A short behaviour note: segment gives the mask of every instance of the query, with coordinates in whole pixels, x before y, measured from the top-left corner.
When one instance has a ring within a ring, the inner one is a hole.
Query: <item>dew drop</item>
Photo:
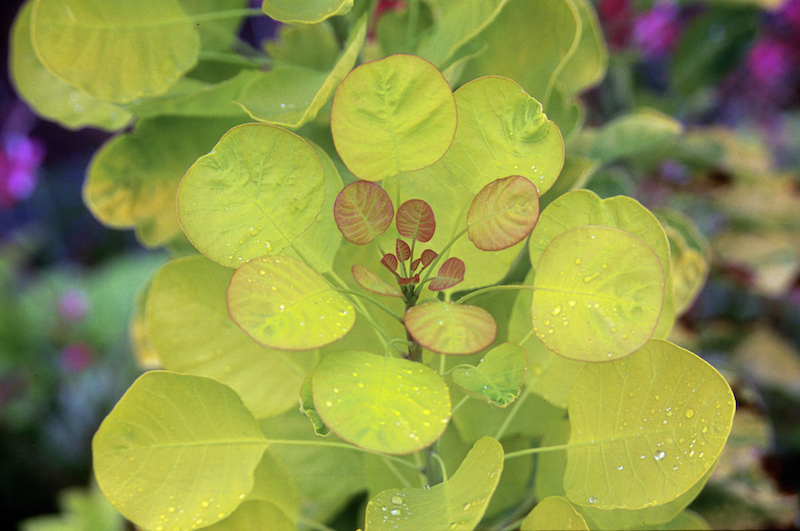
[[[599,276],[599,273],[594,273],[594,274],[587,276],[584,277],[583,280],[585,283],[589,283],[590,282]]]
[[[659,461],[665,457],[665,452],[663,451],[659,451],[655,454],[654,458],[658,461]]]
[[[556,306],[552,311],[552,313],[554,316],[560,314],[561,312],[561,306]]]
[[[576,258],[575,260],[575,264],[578,265],[579,265],[583,262],[582,261],[580,258]]]
[[[596,503],[597,501],[597,496],[593,496],[589,498],[589,503],[592,504]]]
[[[617,467],[617,470],[621,471],[623,470],[623,466],[621,465]]]
[[[468,502],[463,505],[463,509],[464,511],[468,511],[472,506],[473,505],[469,502]]]
[[[401,512],[397,509],[392,509],[390,512],[391,515],[394,516],[398,516],[400,513]]]
[[[694,416],[695,412],[694,410],[690,408],[691,409],[687,409],[685,413],[686,418],[690,419]]]
[[[577,303],[573,300],[570,300],[568,303],[570,307],[574,307],[576,304]]]
[[[265,250],[268,252],[272,250],[272,245],[270,241],[265,241],[264,244]]]
[[[332,405],[333,405],[331,401],[326,401],[325,404],[327,407],[332,407]]]

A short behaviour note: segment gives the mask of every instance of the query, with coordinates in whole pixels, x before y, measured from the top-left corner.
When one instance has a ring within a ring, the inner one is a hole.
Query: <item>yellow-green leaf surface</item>
[[[465,365],[459,365],[454,369],[452,374],[453,382],[469,394],[483,399],[500,407],[505,407],[516,399],[519,394],[521,385],[525,379],[527,364],[526,354],[521,346],[511,343],[504,343],[488,351],[477,366]]]
[[[649,109],[645,109],[620,117],[606,124],[596,135],[589,150],[589,157],[606,162],[616,159],[635,155],[645,151],[662,147],[681,133],[683,129],[682,125],[676,120],[655,110]]]
[[[238,11],[238,16],[227,16],[212,20],[204,19],[196,27],[200,35],[202,50],[218,50],[222,52],[229,51],[237,41],[238,37],[237,32],[240,27],[245,16],[242,11],[248,7],[248,0],[178,0],[181,6],[189,16],[202,15],[212,13],[218,13],[230,11]]]
[[[263,121],[294,129],[314,119],[322,108],[330,99],[337,87],[354,66],[365,41],[367,29],[367,22],[364,18],[356,28],[334,66],[323,71],[294,64],[277,65],[268,72],[264,72],[244,88],[240,96],[235,100],[254,120]]]
[[[312,371],[318,360],[317,352],[288,353],[266,348],[253,341],[229,317],[226,300],[228,286],[234,271],[209,261],[200,254],[168,262],[157,272],[148,291],[145,310],[145,324],[148,336],[164,368],[172,371],[213,378],[227,385],[237,392],[254,416],[261,418],[279,414],[297,405],[297,395],[305,377]]]
[[[289,25],[281,25],[278,29],[277,38],[266,41],[263,45],[268,55],[277,62],[305,67],[320,71],[326,71],[333,67],[340,53],[340,47],[332,25],[329,21],[316,24],[295,26]]]
[[[582,361],[606,361],[627,356],[646,342],[652,335],[660,315],[665,289],[664,274],[658,258],[653,251],[642,239],[621,230],[600,226],[585,226],[569,230],[552,240],[537,262],[531,313],[534,333],[547,348],[564,357]]]
[[[560,132],[555,124],[543,113],[541,104],[527,93],[513,80],[495,76],[478,78],[458,89],[454,94],[458,109],[458,127],[453,145],[442,162],[452,174],[475,194],[492,181],[514,175],[520,175],[534,183],[540,195],[550,188],[557,178],[564,162],[564,147]]]
[[[510,0],[489,27],[482,33],[481,38],[485,44],[479,56],[468,65],[465,75],[471,78],[489,74],[505,76],[517,80],[529,94],[543,103],[548,113],[556,115],[551,107],[555,101],[556,92],[565,100],[599,82],[603,77],[607,68],[608,54],[594,8],[588,0],[540,0],[533,2],[522,0]],[[530,31],[530,20],[547,21],[548,31]],[[523,35],[527,38],[516,46],[508,46],[508,35]]]
[[[92,447],[94,471],[101,489],[113,504],[126,518],[146,529],[195,529],[219,521],[232,513],[253,487],[253,475],[267,444],[253,416],[245,407],[236,393],[226,386],[208,378],[157,371],[146,373],[136,380],[102,423],[94,437]]]
[[[663,228],[654,215],[634,199],[624,196],[619,196],[603,199],[589,190],[578,190],[562,195],[551,202],[541,213],[537,224],[529,237],[529,256],[532,264],[536,264],[544,250],[555,237],[567,230],[586,225],[596,225],[616,228],[632,234],[640,238],[651,248],[658,258],[667,279],[666,285],[670,286],[670,246]],[[674,301],[672,289],[666,289],[659,322],[654,332],[655,337],[666,337],[674,323]]]
[[[265,13],[272,18],[285,23],[294,24],[304,23],[313,24],[335,15],[343,15],[349,12],[353,5],[353,0],[308,0],[301,2],[294,0],[263,0],[262,8]]]
[[[69,129],[78,129],[89,126],[109,130],[116,130],[125,126],[132,118],[131,113],[113,103],[95,99],[85,91],[67,84],[44,67],[34,51],[31,41],[30,23],[33,0],[28,0],[20,8],[11,30],[9,58],[9,70],[17,92],[36,113],[47,119],[52,120]]]
[[[139,241],[148,246],[163,245],[181,233],[175,207],[176,196],[180,180],[198,157],[208,152],[235,121],[223,120],[163,117],[138,122],[133,132],[116,136],[107,142],[94,156],[89,167],[83,189],[84,202],[95,217],[103,223],[115,228],[135,228]]]
[[[312,377],[313,398],[316,411],[328,427],[341,438],[365,449],[390,454],[407,454],[429,446],[439,437],[446,427],[450,417],[451,405],[447,385],[438,374],[423,364],[403,359],[380,356],[358,351],[346,351],[331,354],[322,359]]]
[[[600,508],[618,508],[637,509],[665,504],[681,496],[709,472],[723,447],[730,431],[735,408],[733,395],[726,381],[716,370],[694,354],[665,341],[654,339],[631,356],[608,363],[586,365],[577,378],[570,397],[569,416],[572,427],[564,486],[572,503]]]
[[[318,348],[340,339],[352,328],[355,322],[355,310],[349,301],[334,290],[326,280],[303,262],[287,256],[265,256],[245,262],[233,275],[228,290],[228,306],[231,318],[255,341],[265,346],[282,350],[305,350]]]
[[[428,302],[409,308],[404,317],[404,322],[408,331],[423,347],[441,354],[465,355],[477,352],[489,346],[494,340],[497,334],[497,326],[491,314],[477,306],[441,301],[443,302]]]
[[[503,468],[503,449],[500,443],[490,437],[484,437],[475,443],[454,475],[446,481],[428,488],[414,488],[392,489],[381,492],[367,504],[365,531],[471,531],[478,525],[498,484]]]
[[[544,531],[557,529],[559,530],[590,531],[585,520],[565,498],[555,496],[551,496],[541,500],[527,516],[521,525],[521,531]]]
[[[39,58],[46,68],[71,85],[81,88],[94,98],[124,103],[143,97],[162,94],[197,63],[200,47],[200,38],[195,23],[176,0],[142,0],[135,2],[100,2],[84,0],[34,0],[31,31],[33,45]]]
[[[450,87],[437,69],[426,60],[410,55],[393,55],[384,59],[363,64],[351,72],[339,86],[334,97],[331,113],[331,128],[336,149],[348,169],[361,180],[379,181],[401,172],[415,170],[432,164],[441,158],[452,142],[456,127],[456,108]]]
[[[480,249],[488,251],[500,250],[511,246],[525,239],[534,227],[538,219],[539,209],[539,200],[536,188],[529,180],[517,174],[488,184],[477,194],[471,205],[467,216],[468,234],[470,240]]]
[[[198,250],[216,262],[229,267],[237,267],[248,260],[267,254],[275,254],[287,247],[314,222],[321,210],[325,196],[324,170],[313,148],[302,138],[286,130],[266,124],[246,124],[235,127],[226,133],[210,153],[198,159],[190,168],[181,182],[178,193],[178,216],[185,233]]]
[[[440,68],[446,68],[460,47],[483,30],[497,15],[508,0],[452,0],[436,5],[439,11],[437,20],[429,34],[425,36],[418,48],[417,53]]]

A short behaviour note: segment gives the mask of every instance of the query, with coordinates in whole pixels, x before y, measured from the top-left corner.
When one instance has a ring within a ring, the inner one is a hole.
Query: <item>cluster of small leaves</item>
[[[230,54],[239,21],[250,13],[243,0],[145,0],[136,5],[65,0],[29,0],[19,14],[13,34],[12,66],[17,84],[40,112],[74,128],[89,124],[117,131],[136,117],[135,128],[112,138],[93,159],[83,194],[95,216],[115,227],[134,227],[143,243],[180,254],[157,271],[133,320],[140,355],[149,354],[164,370],[147,372],[134,383],[100,427],[93,441],[94,467],[102,491],[127,518],[147,530],[252,528],[294,529],[302,520],[326,521],[356,492],[369,491],[365,530],[464,530],[525,517],[523,530],[586,523],[601,529],[670,524],[702,488],[728,436],[734,410],[732,392],[720,374],[696,356],[664,339],[700,281],[672,259],[669,239],[655,216],[630,197],[603,199],[579,188],[599,166],[639,153],[681,133],[673,120],[646,112],[581,136],[581,107],[575,95],[601,79],[608,58],[588,0],[407,2],[406,9],[386,10],[367,0],[263,0],[262,11],[285,23],[267,59]],[[522,49],[507,45],[510,34],[525,35]],[[500,284],[510,272],[526,279],[519,285]],[[530,31],[531,21],[547,21],[549,31]],[[533,453],[550,452],[534,469]],[[565,154],[565,136],[577,147]]]

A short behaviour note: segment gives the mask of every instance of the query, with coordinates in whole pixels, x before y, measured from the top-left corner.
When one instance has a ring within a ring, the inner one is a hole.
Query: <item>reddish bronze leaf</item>
[[[428,266],[438,255],[434,250],[426,249],[422,254],[420,258],[422,262],[423,268]]]
[[[396,241],[396,251],[398,259],[402,262],[404,262],[410,258],[411,254],[411,250],[407,243],[402,240],[398,239]]]
[[[477,248],[486,251],[497,251],[510,247],[526,238],[531,232],[538,221],[539,211],[539,197],[535,185],[525,177],[516,175],[493,181],[479,191],[472,203],[467,216],[468,236]]]
[[[435,230],[435,220],[433,212],[430,206],[424,201],[417,199],[412,199],[404,203],[398,208],[396,220],[397,231],[404,237],[414,239],[421,242],[427,242],[433,237]]]
[[[381,262],[384,266],[392,272],[396,272],[398,265],[398,261],[396,256],[390,253],[388,253],[382,258]]]
[[[465,265],[463,261],[455,257],[451,257],[445,261],[440,268],[437,276],[432,281],[429,286],[430,291],[440,291],[455,286],[463,280],[465,272]]]
[[[348,241],[360,245],[369,243],[378,235],[382,234],[390,225],[395,212],[388,194],[377,184],[364,181],[356,181],[345,187],[338,195],[334,204],[334,217],[339,230]]]

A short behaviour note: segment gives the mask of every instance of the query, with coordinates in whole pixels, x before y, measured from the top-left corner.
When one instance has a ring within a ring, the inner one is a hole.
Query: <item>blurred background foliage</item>
[[[667,228],[674,260],[694,265],[686,275],[708,278],[697,298],[680,320],[670,339],[702,355],[725,375],[736,393],[738,409],[730,441],[710,482],[692,507],[716,529],[794,529],[800,525],[800,283],[800,0],[593,0],[612,53],[606,80],[582,96],[587,108],[586,133],[579,139],[589,151],[636,141],[639,128],[662,113],[678,119],[682,127],[634,158],[615,152],[585,185],[604,197],[626,193],[658,213]],[[90,483],[90,440],[98,424],[140,371],[131,353],[128,325],[139,291],[166,256],[142,250],[131,233],[104,229],[82,205],[80,189],[89,158],[108,136],[97,130],[66,131],[34,116],[17,96],[6,74],[0,85],[0,472],[0,510],[12,524],[25,520],[24,530],[118,530],[125,525]],[[247,22],[242,37],[256,44],[274,34],[274,27],[263,20]],[[6,36],[19,2],[8,2],[1,18]],[[381,10],[403,10],[403,1],[381,1]],[[623,116],[641,109],[638,120]]]

